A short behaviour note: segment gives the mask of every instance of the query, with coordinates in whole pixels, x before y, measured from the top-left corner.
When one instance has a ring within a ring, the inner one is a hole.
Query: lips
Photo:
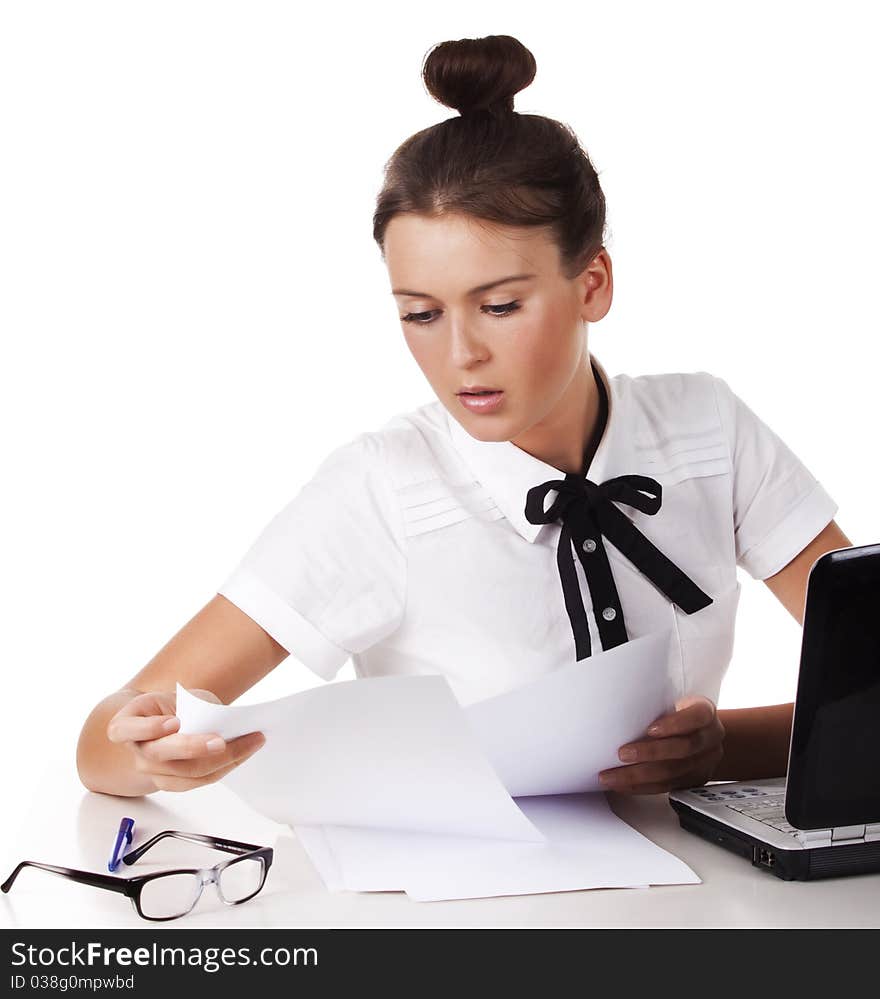
[[[493,390],[483,393],[474,390],[472,391],[462,391],[457,394],[460,404],[469,411],[476,414],[482,414],[495,413],[503,406],[505,394],[503,390]]]

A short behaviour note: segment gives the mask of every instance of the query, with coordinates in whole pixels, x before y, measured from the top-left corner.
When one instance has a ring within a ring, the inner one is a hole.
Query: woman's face
[[[593,398],[588,386],[592,381],[584,322],[597,321],[609,310],[611,298],[610,260],[603,249],[574,280],[561,275],[558,249],[543,229],[503,227],[458,214],[433,217],[405,213],[395,216],[386,227],[384,254],[407,345],[440,401],[473,437],[487,441],[514,440],[541,424],[557,430],[584,417],[584,400]],[[475,386],[501,390],[497,404],[483,410],[466,406],[458,393]]]

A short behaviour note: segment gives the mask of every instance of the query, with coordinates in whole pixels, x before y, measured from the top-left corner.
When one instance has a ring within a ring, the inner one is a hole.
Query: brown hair
[[[603,246],[606,208],[596,171],[573,130],[564,123],[543,116],[514,112],[514,95],[531,83],[537,71],[534,56],[520,41],[506,34],[441,42],[428,51],[421,71],[427,90],[437,101],[461,113],[413,134],[397,148],[385,166],[384,182],[373,217],[373,235],[384,256],[384,232],[392,216],[407,212],[433,217],[446,213],[459,213],[502,225],[546,228],[558,247],[565,277],[575,277]]]

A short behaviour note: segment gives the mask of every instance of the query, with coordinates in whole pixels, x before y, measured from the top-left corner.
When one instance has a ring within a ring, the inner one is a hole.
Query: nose
[[[465,321],[453,319],[450,325],[451,360],[456,367],[467,368],[477,361],[485,360],[488,356],[488,351],[486,345],[473,331]]]

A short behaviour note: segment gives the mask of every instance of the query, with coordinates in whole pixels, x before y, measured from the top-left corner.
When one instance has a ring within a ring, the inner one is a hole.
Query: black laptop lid
[[[821,555],[813,565],[808,581],[797,695],[792,734],[785,807],[786,819],[797,828],[809,829],[851,825],[880,821],[880,544],[842,549]]]

